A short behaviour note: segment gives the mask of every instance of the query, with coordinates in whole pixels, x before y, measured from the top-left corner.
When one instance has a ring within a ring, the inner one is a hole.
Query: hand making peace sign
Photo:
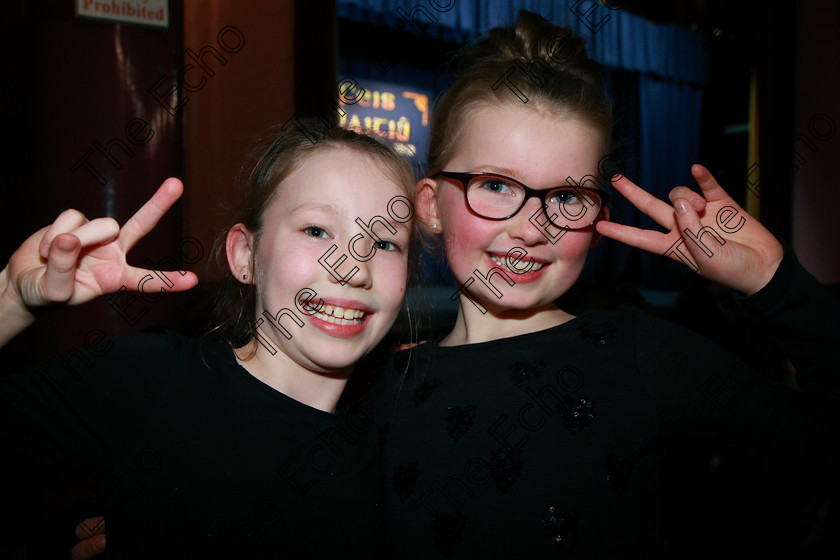
[[[627,226],[607,221],[600,221],[595,225],[599,233],[632,246],[680,260],[680,255],[669,249],[678,246],[683,256],[687,257],[701,275],[748,295],[754,294],[769,282],[782,260],[783,248],[777,239],[760,223],[739,206],[724,190],[705,167],[696,163],[691,171],[702,192],[703,197],[685,187],[675,187],[669,196],[673,206],[654,197],[624,177],[613,180],[614,187],[637,208],[669,231],[665,233]],[[704,250],[694,239],[702,235],[701,241],[709,248]],[[713,238],[715,232],[726,242],[722,245]],[[684,240],[681,245],[675,245],[681,236]],[[701,231],[706,227],[714,229]]]
[[[56,303],[75,305],[89,301],[100,295],[116,292],[123,285],[134,291],[143,277],[154,271],[127,265],[126,256],[136,243],[149,232],[182,194],[183,186],[179,179],[171,178],[164,181],[152,197],[121,227],[112,217],[89,220],[78,210],[68,210],[61,213],[53,223],[30,236],[12,256],[7,266],[0,274],[0,299],[4,310],[17,313],[18,317],[39,307]],[[166,291],[183,291],[194,287],[199,280],[194,273],[188,272],[183,276],[176,274],[168,277],[175,286],[165,286]],[[155,294],[165,283],[154,274],[152,280],[144,282],[144,290]],[[4,343],[17,332],[11,332],[0,343]]]

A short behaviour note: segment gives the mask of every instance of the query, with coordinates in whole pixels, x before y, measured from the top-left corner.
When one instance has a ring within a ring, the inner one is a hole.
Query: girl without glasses
[[[120,557],[275,557],[279,550],[290,557],[324,557],[331,554],[376,555],[382,544],[377,453],[369,438],[370,418],[335,409],[354,364],[377,345],[397,317],[405,291],[411,220],[403,209],[375,239],[361,235],[355,220],[389,216],[389,203],[399,200],[411,211],[412,167],[391,149],[355,132],[313,126],[306,131],[273,132],[265,138],[247,171],[247,198],[219,247],[231,274],[221,298],[219,336],[189,339],[171,332],[142,334],[96,344],[88,366],[56,364],[0,380],[2,462],[24,455],[87,468],[97,478],[97,490],[107,515],[109,550]],[[4,344],[34,320],[39,307],[57,303],[75,305],[126,286],[136,286],[148,271],[128,266],[125,253],[152,228],[183,191],[179,180],[167,179],[149,202],[121,227],[111,218],[88,220],[77,211],[68,211],[22,243],[0,276],[0,312]],[[334,246],[344,254],[351,240],[356,253],[369,258],[354,262],[355,273],[340,281],[318,261]],[[196,285],[195,274],[169,274],[177,292]],[[154,278],[143,289],[157,291]]]

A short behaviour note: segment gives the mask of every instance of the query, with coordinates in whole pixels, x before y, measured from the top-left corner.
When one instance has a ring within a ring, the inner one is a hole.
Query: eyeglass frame
[[[595,224],[601,215],[601,211],[608,203],[609,195],[606,190],[574,185],[557,186],[546,189],[534,189],[517,180],[498,173],[488,172],[457,172],[439,171],[430,178],[434,179],[441,177],[452,180],[460,184],[463,192],[466,205],[471,212],[482,219],[497,221],[502,221],[510,219],[518,214],[531,198],[540,198],[542,212],[548,221],[555,227],[569,231],[575,231],[585,229]],[[525,195],[519,207],[511,214],[505,217],[496,218],[484,216],[472,208],[467,193],[467,186],[476,177],[488,176],[502,178],[524,189]],[[578,227],[558,226],[551,219],[546,208],[546,198],[550,192],[564,187],[596,194],[601,202],[598,214],[591,222],[586,225]]]

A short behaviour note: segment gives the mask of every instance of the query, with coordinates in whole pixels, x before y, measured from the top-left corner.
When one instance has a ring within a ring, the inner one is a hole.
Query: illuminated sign
[[[359,79],[357,87],[364,90],[364,95],[352,104],[346,104],[342,98],[341,107],[345,113],[340,119],[340,126],[360,133],[392,141],[398,151],[404,155],[416,158],[418,162],[425,165],[429,139],[429,111],[433,94],[431,91],[417,88],[409,88],[395,84]]]

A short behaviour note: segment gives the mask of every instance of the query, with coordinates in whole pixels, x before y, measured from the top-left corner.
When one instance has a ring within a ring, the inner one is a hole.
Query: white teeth
[[[307,301],[304,306],[308,311],[313,312],[314,316],[324,321],[340,325],[352,325],[361,323],[366,312],[357,309],[343,308],[338,306],[326,305],[319,311]]]
[[[500,266],[519,274],[527,272],[532,272],[540,270],[545,265],[532,260],[530,265],[522,263],[522,268],[518,269],[509,267],[505,259],[501,258],[491,252],[490,257],[492,261]]]

